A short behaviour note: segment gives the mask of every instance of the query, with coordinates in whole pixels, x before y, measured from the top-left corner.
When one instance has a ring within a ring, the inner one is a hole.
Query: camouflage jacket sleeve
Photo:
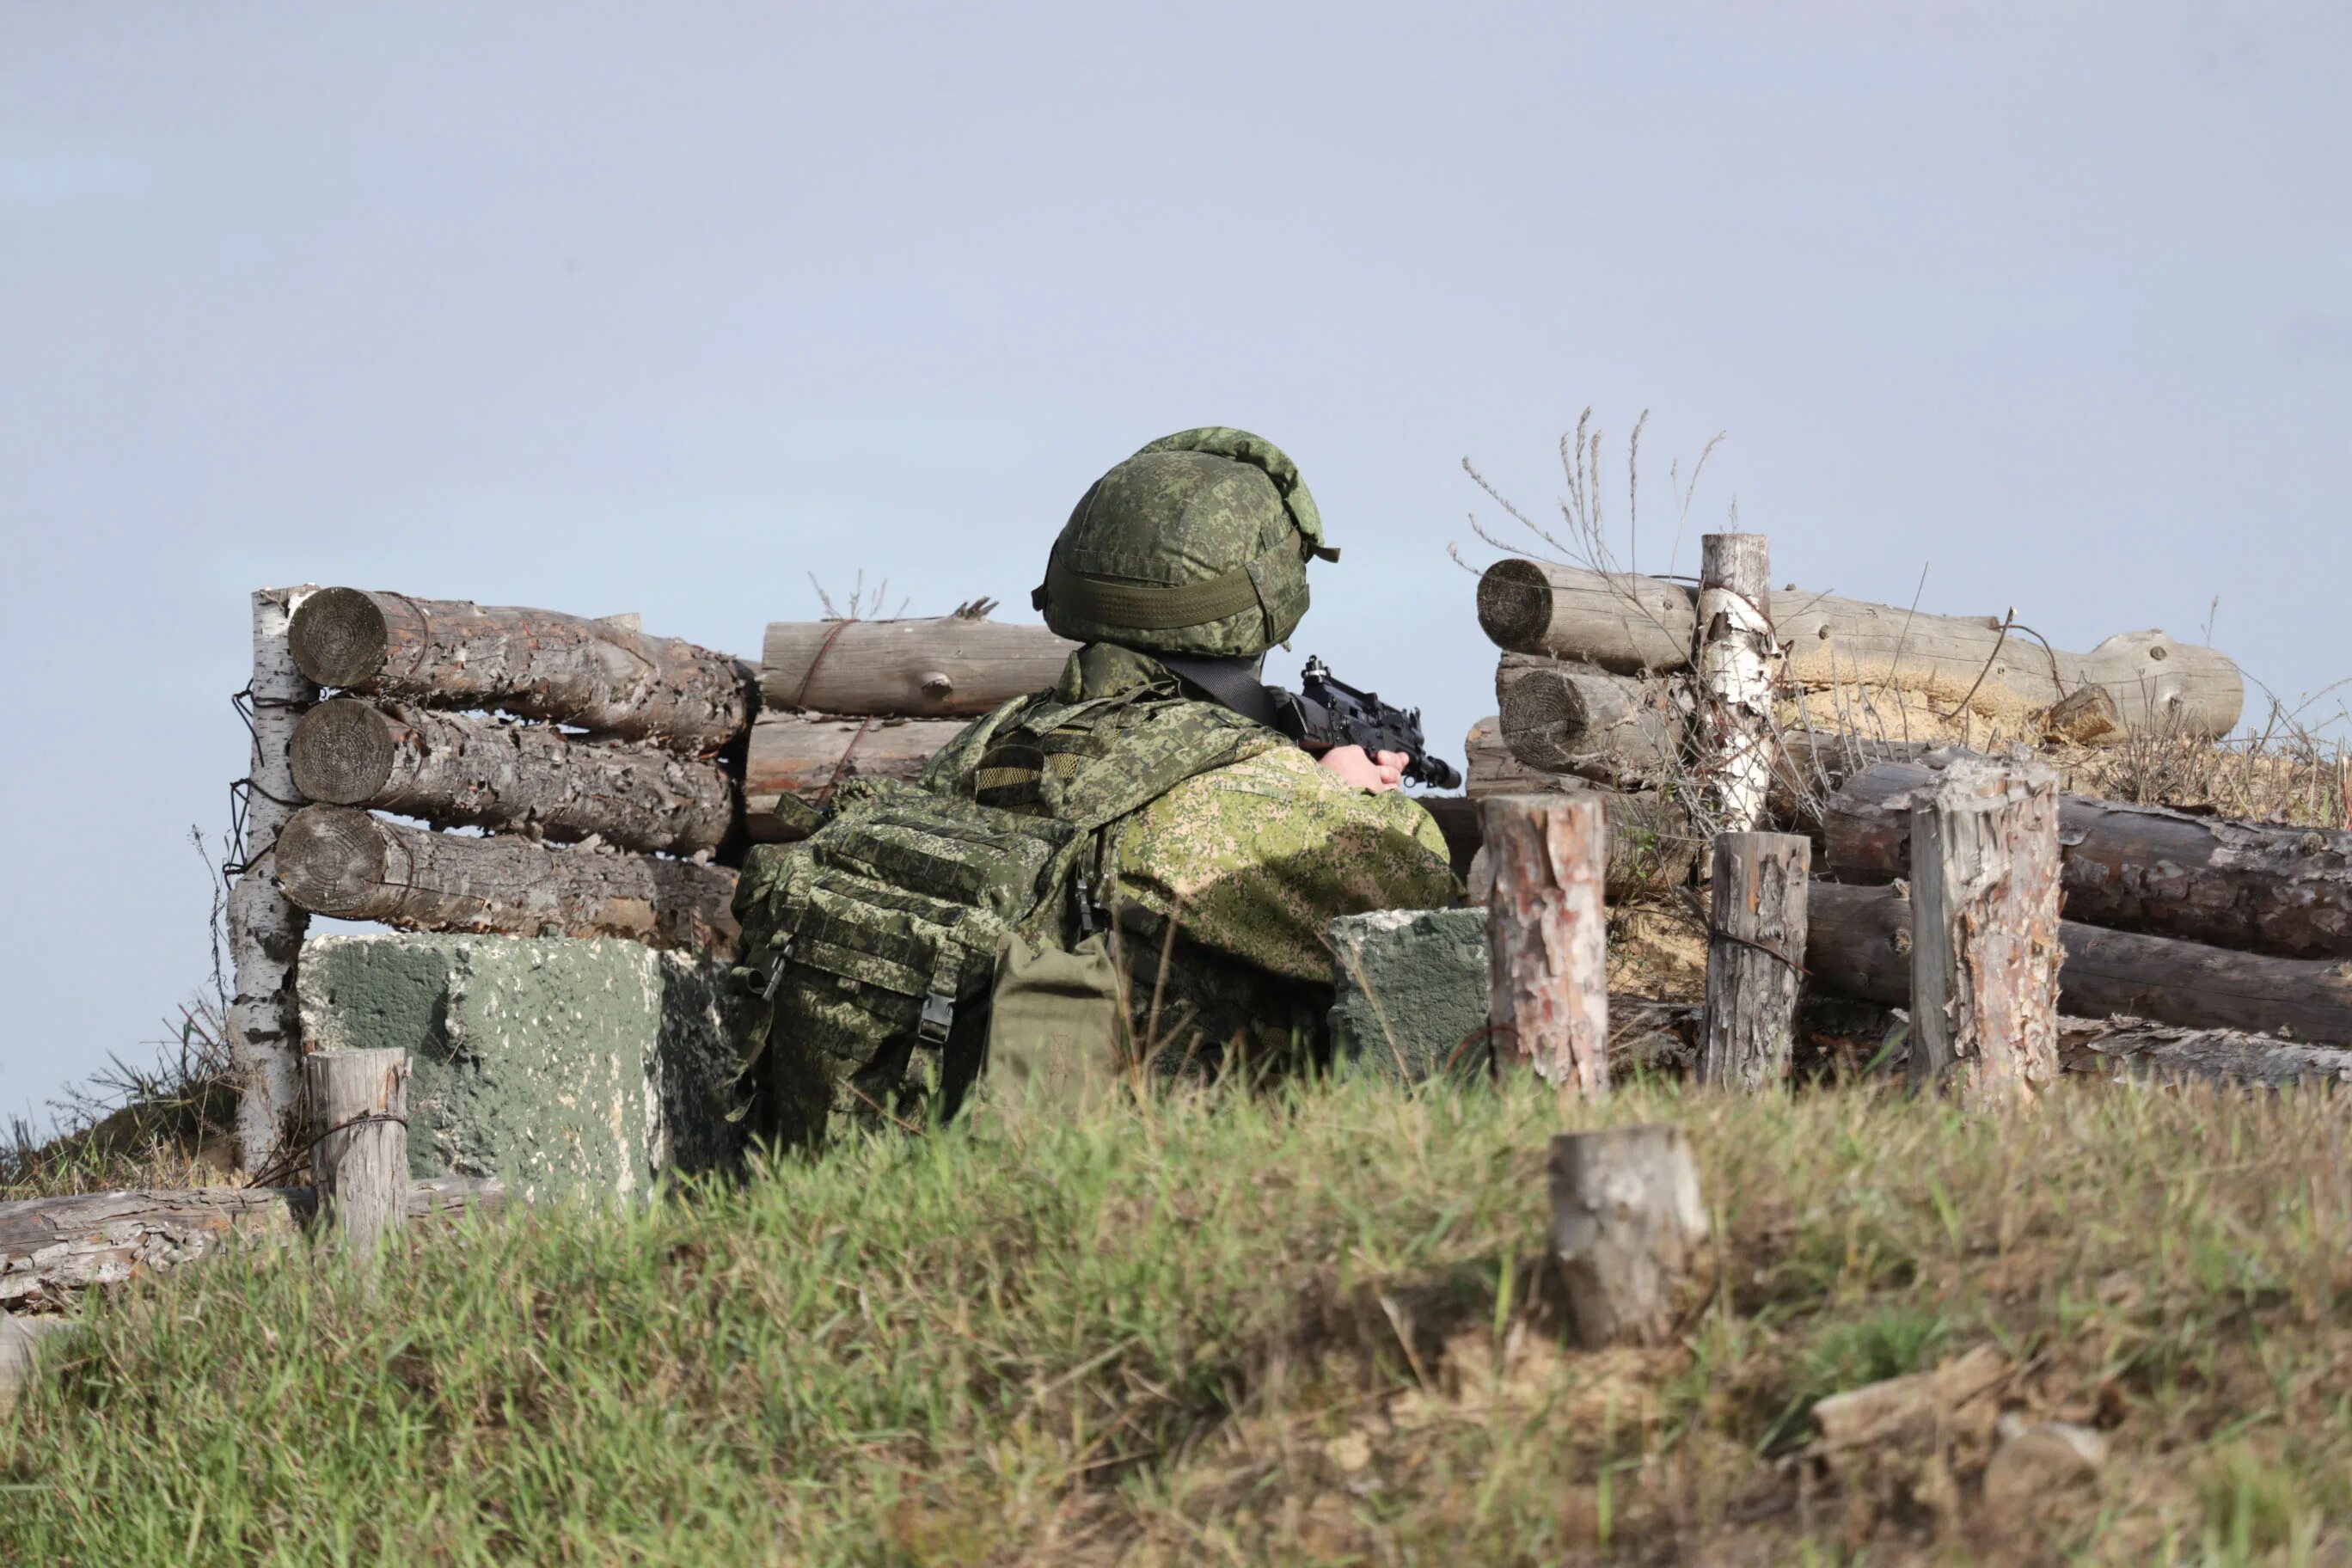
[[[1346,784],[1298,750],[1284,747],[1196,776],[1169,791],[1122,826],[1118,840],[1118,898],[1175,922],[1190,939],[1287,978],[1328,984],[1332,962],[1324,927],[1333,917],[1385,908],[1442,908],[1460,894],[1442,837],[1431,815],[1401,792],[1374,795]]]

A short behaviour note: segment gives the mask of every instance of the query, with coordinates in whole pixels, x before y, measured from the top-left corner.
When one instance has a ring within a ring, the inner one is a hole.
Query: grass
[[[2077,1085],[2017,1122],[1979,1121],[1859,1087],[1746,1101],[1654,1087],[1567,1114],[1534,1092],[1414,1091],[1349,1080],[1262,1096],[1183,1091],[1081,1124],[873,1140],[638,1211],[543,1211],[407,1241],[382,1286],[307,1249],[241,1256],[97,1303],[63,1373],[0,1423],[0,1561],[32,1563],[858,1563],[1795,1562],[2327,1563],[2352,1548],[2352,1124],[2327,1097],[2120,1091]],[[1544,1140],[1561,1126],[1659,1117],[1690,1128],[1719,1228],[1712,1286],[1674,1346],[1587,1354],[1568,1349],[1545,1258]],[[1946,1434],[1904,1471],[1840,1472],[1810,1451],[1811,1400],[1990,1344],[2010,1363],[2004,1405],[2105,1427],[2116,1456],[2092,1484],[2052,1498],[2023,1540],[1971,1505],[1984,1435]],[[1957,1506],[1922,1512],[1926,1470],[1946,1475]]]

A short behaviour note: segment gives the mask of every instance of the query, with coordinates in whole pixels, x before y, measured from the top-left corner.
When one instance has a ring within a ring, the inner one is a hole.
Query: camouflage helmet
[[[1149,651],[1251,658],[1289,637],[1309,605],[1305,562],[1311,555],[1335,561],[1339,552],[1324,545],[1320,516],[1292,460],[1271,442],[1237,428],[1203,426],[1154,441],[1109,470],[1085,493],[1055,543],[1045,583],[1032,597],[1054,632],[1082,642],[1107,641]]]

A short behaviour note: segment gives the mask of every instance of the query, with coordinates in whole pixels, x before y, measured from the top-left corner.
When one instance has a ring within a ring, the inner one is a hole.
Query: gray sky
[[[1664,461],[1726,430],[1694,517],[1769,533],[1778,579],[1897,603],[1979,614],[2009,606],[2063,647],[2153,624],[2194,639],[2219,595],[2213,639],[2285,696],[2352,672],[2341,638],[2352,472],[2352,25],[2343,5],[1888,7],[1456,5],[107,5],[23,1],[0,11],[0,525],[6,541],[4,952],[15,1003],[0,1038],[0,1112],[27,1109],[115,1052],[136,1052],[205,974],[206,878],[186,834],[221,831],[245,741],[226,699],[246,679],[247,589],[305,579],[606,615],[753,656],[765,620],[812,614],[811,571],[841,593],[861,567],[929,613],[983,593],[1024,610],[1050,536],[1092,477],[1145,440],[1198,423],[1242,424],[1290,448],[1344,550],[1295,647],[1428,710],[1448,741],[1489,706],[1492,656],[1444,547],[1486,504],[1458,468],[1465,455],[1531,508],[1559,495],[1554,443],[1588,403],[1614,440],[1648,407],[1646,567],[1664,567]]]

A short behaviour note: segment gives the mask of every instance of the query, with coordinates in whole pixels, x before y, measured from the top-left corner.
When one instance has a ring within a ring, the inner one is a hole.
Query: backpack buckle
[[[792,945],[792,938],[787,936],[774,943],[774,955],[768,967],[766,982],[755,993],[762,1001],[772,1002],[780,985],[782,971],[789,957]]]
[[[920,1039],[935,1045],[943,1045],[948,1040],[953,1017],[954,1005],[952,995],[935,989],[925,997],[917,1031]]]

